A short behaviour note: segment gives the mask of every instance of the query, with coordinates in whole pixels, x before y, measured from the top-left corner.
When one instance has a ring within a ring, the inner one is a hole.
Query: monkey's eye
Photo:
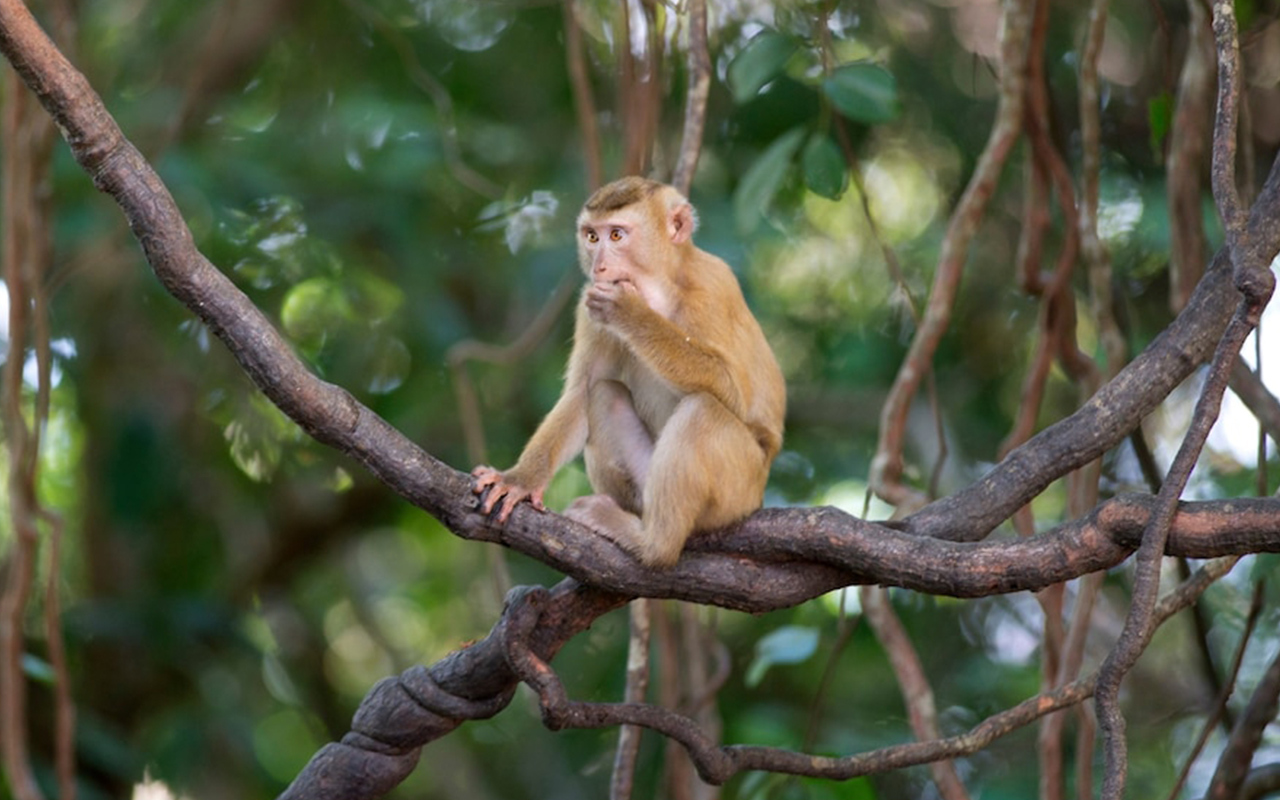
[[[589,230],[585,232],[585,237],[588,242],[594,244],[599,241],[599,237],[597,233],[593,230]]]
[[[623,237],[623,232],[619,229],[615,228],[610,231],[610,240],[616,242],[621,241]]]

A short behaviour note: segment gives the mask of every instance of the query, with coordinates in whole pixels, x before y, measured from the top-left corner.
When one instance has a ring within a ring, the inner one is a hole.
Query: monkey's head
[[[697,224],[696,214],[686,198],[672,187],[652,180],[632,176],[615,181],[600,188],[585,203],[577,221],[579,258],[582,269],[592,281],[613,283],[651,276],[661,276],[682,264],[681,249],[692,247],[692,236]]]

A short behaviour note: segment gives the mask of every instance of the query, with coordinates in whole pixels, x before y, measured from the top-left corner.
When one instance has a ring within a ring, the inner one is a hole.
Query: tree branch
[[[1213,145],[1213,181],[1215,198],[1227,233],[1227,245],[1231,255],[1234,283],[1242,297],[1216,349],[1188,430],[1157,496],[1157,501],[1137,554],[1131,604],[1120,638],[1100,669],[1096,698],[1097,713],[1104,738],[1106,761],[1102,798],[1117,800],[1123,795],[1128,765],[1124,718],[1119,709],[1119,685],[1148,644],[1154,631],[1153,610],[1159,586],[1161,564],[1177,503],[1219,413],[1231,369],[1246,338],[1253,331],[1272,292],[1275,280],[1268,267],[1275,249],[1264,250],[1247,235],[1235,181],[1234,162],[1238,95],[1238,44],[1232,4],[1216,0],[1213,7],[1214,29],[1218,47],[1219,77],[1218,106]]]
[[[1000,95],[998,111],[988,142],[951,220],[942,245],[932,288],[921,323],[881,411],[880,434],[869,480],[876,494],[887,502],[910,510],[923,504],[926,496],[901,482],[904,469],[903,449],[907,418],[912,401],[948,325],[968,250],[1009,154],[1022,130],[1028,52],[1033,4],[1027,0],[1006,0],[1002,34]]]
[[[934,693],[915,647],[892,606],[887,588],[867,586],[860,590],[862,608],[868,622],[887,655],[900,689],[912,731],[919,741],[939,738],[938,718]],[[968,800],[969,795],[951,759],[945,759],[931,763],[931,772],[937,792],[943,800]]]
[[[504,656],[512,610],[521,608],[520,599],[529,589],[519,586],[510,593],[502,616],[487,638],[455,652],[430,667],[417,666],[377,684],[363,700],[352,721],[351,733],[319,750],[279,800],[363,800],[381,797],[402,781],[416,766],[421,747],[453,731],[464,720],[489,718],[508,705],[518,680]],[[596,618],[625,604],[629,598],[608,593],[567,580],[550,590],[536,589],[541,611],[538,630],[525,632],[523,639],[529,652],[548,660],[569,640],[586,629]]]
[[[1259,746],[1265,729],[1275,719],[1280,702],[1280,652],[1273,659],[1232,732],[1222,754],[1206,795],[1209,800],[1231,800],[1240,797],[1253,757]]]
[[[673,176],[672,183],[679,191],[688,196],[701,150],[710,85],[711,65],[707,40],[707,13],[706,0],[690,0],[687,68],[689,73],[683,131],[678,160]]]
[[[1228,707],[1228,702],[1236,684],[1246,651],[1256,624],[1263,607],[1263,593],[1266,585],[1265,581],[1258,581],[1255,586],[1250,607],[1241,632],[1240,639],[1230,665],[1227,669],[1225,678],[1217,692],[1212,709],[1203,723],[1200,733],[1187,756],[1169,795],[1169,800],[1177,800],[1193,766],[1212,732],[1218,725]]]
[[[1208,250],[1204,230],[1202,204],[1205,158],[1210,140],[1208,128],[1213,102],[1213,84],[1215,72],[1214,44],[1203,0],[1186,0],[1188,17],[1186,53],[1178,83],[1177,98],[1169,135],[1166,175],[1170,224],[1170,306],[1175,313],[1181,311],[1201,277]]]
[[[1094,692],[1097,673],[1036,696],[984,720],[968,732],[951,737],[896,745],[845,757],[818,756],[772,747],[716,744],[692,719],[663,708],[637,703],[612,704],[570,701],[562,683],[545,659],[537,655],[524,639],[539,629],[541,613],[551,596],[543,590],[532,590],[517,597],[508,608],[509,618],[502,630],[506,659],[512,670],[538,694],[544,722],[549,729],[609,727],[624,724],[640,725],[660,732],[686,746],[703,780],[720,785],[742,771],[759,770],[841,780],[969,755],[983,749],[993,741],[1050,713],[1078,704]],[[1193,602],[1211,583],[1230,571],[1238,559],[1228,558],[1210,562],[1160,601],[1153,610],[1157,626]]]
[[[574,0],[563,0],[567,68],[571,79],[571,83],[582,142],[584,163],[589,190],[593,190],[603,184],[603,171],[599,130],[596,118],[596,108],[588,74],[581,30],[574,12]]]

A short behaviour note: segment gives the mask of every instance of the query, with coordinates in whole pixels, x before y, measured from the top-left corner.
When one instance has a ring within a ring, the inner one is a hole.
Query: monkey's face
[[[663,238],[661,228],[645,213],[648,209],[642,205],[634,205],[597,215],[582,214],[578,222],[578,238],[580,263],[584,272],[593,283],[616,283],[641,279],[652,270]]]

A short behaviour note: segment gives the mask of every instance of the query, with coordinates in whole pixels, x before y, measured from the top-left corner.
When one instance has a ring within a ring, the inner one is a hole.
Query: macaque
[[[674,565],[692,532],[723,527],[748,515],[761,505],[769,468],[781,445],[785,410],[785,386],[779,366],[727,263],[693,245],[696,211],[675,188],[650,180],[630,176],[602,187],[588,199],[577,220],[578,258],[588,279],[576,311],[574,339],[562,395],[539,426],[514,467],[503,472],[484,465],[474,468],[473,492],[485,496],[480,508],[502,524],[522,500],[543,511],[543,493],[556,471],[582,451],[594,495],[576,499],[564,513],[613,540],[651,567]]]

